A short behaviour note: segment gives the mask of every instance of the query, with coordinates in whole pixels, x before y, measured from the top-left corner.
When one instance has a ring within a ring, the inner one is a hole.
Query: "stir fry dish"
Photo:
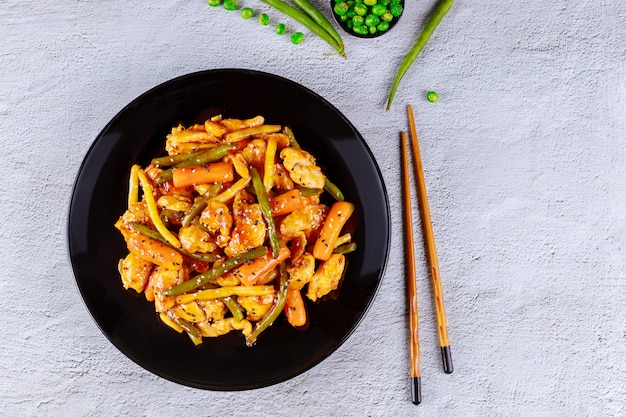
[[[343,230],[355,207],[325,175],[313,155],[301,149],[290,127],[267,124],[262,116],[245,119],[223,118],[219,115],[189,127],[178,125],[165,137],[166,156],[153,159],[147,167],[132,165],[129,182],[128,207],[115,224],[125,241],[129,254],[119,261],[118,268],[124,288],[143,293],[148,301],[152,302],[161,321],[179,333],[185,332],[195,345],[202,343],[204,337],[216,337],[234,331],[241,331],[249,347],[284,312],[287,322],[297,328],[305,328],[308,321],[305,298],[315,303],[337,290],[346,267],[346,254],[356,250],[351,234]]]

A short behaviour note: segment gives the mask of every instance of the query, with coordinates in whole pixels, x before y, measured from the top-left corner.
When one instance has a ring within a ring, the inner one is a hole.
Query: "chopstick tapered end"
[[[421,377],[412,377],[411,391],[412,395],[412,400],[413,404],[418,405],[420,404],[422,400],[421,389]]]
[[[441,349],[443,365],[444,373],[449,374],[453,372],[453,366],[450,346],[442,346]]]

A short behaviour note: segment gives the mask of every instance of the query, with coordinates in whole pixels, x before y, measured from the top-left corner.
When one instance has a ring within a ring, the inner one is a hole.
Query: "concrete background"
[[[458,0],[402,83],[391,112],[383,110],[391,80],[434,2],[407,0],[403,19],[389,34],[371,41],[344,35],[348,59],[324,56],[331,48],[305,30],[306,41],[297,47],[268,28],[200,0],[122,1],[64,1],[0,0],[0,93],[1,195],[4,217],[0,231],[0,254],[5,268],[0,284],[0,416],[215,416],[622,416],[626,411],[626,281],[624,208],[626,204],[626,2],[619,0],[474,0]],[[305,374],[273,387],[245,392],[210,392],[179,386],[144,371],[115,349],[99,331],[77,292],[67,254],[66,227],[68,203],[80,162],[97,134],[122,107],[148,89],[173,77],[208,68],[251,68],[282,75],[316,91],[337,107],[360,130],[380,165],[389,194],[394,232],[388,265],[380,290],[363,323],[339,350]],[[410,404],[399,165],[398,132],[408,126],[404,107],[409,103],[415,107],[446,300],[455,370],[451,376],[442,373],[424,255],[418,250],[424,401],[418,408]],[[273,21],[287,22],[291,31],[304,28],[253,0],[240,0],[240,5],[268,12]],[[427,90],[436,90],[442,99],[435,105],[424,100]],[[313,1],[330,17],[326,1]]]

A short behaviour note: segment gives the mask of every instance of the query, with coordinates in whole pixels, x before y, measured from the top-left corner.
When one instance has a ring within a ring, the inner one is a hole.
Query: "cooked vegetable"
[[[258,171],[253,167],[251,171],[252,183],[264,218],[266,222],[267,226],[272,253],[274,258],[279,258],[280,244],[271,210],[270,204]]]
[[[424,28],[411,49],[403,60],[393,81],[387,103],[387,112],[390,108],[400,82],[420,53],[443,18],[448,13],[455,0],[441,0],[428,20]]]
[[[173,168],[173,182],[175,187],[180,188],[192,185],[206,184],[218,182],[228,182],[234,180],[234,174],[233,165],[229,163],[220,162],[210,164],[196,165],[180,168]]]
[[[285,215],[303,207],[304,203],[300,189],[293,189],[279,195],[274,196],[269,202],[271,210],[272,216],[280,216]]]
[[[281,0],[260,0],[264,3],[278,10],[301,23],[302,24],[334,48],[341,56],[346,57],[343,46],[321,26],[313,20],[310,16],[296,8]]]
[[[335,243],[340,234],[343,227],[354,211],[354,206],[352,203],[343,201],[334,203],[327,216],[319,236],[315,244],[313,251],[313,256],[317,259],[325,261],[330,257],[335,246]]]
[[[305,305],[300,290],[288,289],[287,294],[284,310],[288,321],[292,326],[296,327],[300,327],[306,324],[307,319]]]
[[[180,248],[180,243],[176,237],[167,229],[161,220],[158,211],[152,190],[148,180],[145,174],[142,170],[138,170],[138,177],[141,184],[149,215],[151,220],[162,237],[173,246],[177,248]]]
[[[138,172],[140,168],[138,165],[132,165],[129,180],[128,206],[130,208],[134,204],[138,202],[139,186],[139,181]]]

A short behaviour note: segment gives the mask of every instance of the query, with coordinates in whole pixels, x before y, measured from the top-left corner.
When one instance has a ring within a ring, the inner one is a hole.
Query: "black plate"
[[[225,69],[193,73],[166,82],[141,95],[117,114],[98,136],[85,157],[77,177],[71,201],[68,226],[69,252],[77,284],[86,305],[102,331],[119,350],[142,367],[160,376],[184,385],[211,390],[240,390],[257,388],[287,380],[314,366],[333,352],[345,341],[363,317],[377,290],[386,264],[390,235],[390,218],[386,191],[377,165],[370,151],[355,127],[333,106],[314,92],[281,77],[255,71]],[[250,349],[239,332],[213,339],[205,338],[203,344],[197,347],[184,335],[176,333],[161,323],[151,304],[141,295],[123,289],[117,270],[117,261],[127,253],[123,239],[113,225],[126,207],[128,173],[133,162],[146,166],[151,158],[164,154],[164,136],[179,122],[186,126],[217,114],[241,119],[263,114],[267,123],[288,125],[292,127],[302,147],[314,154],[328,175],[344,192],[346,199],[356,204],[352,226],[359,250],[349,255],[347,271],[336,297],[317,304],[307,304],[310,324],[307,331],[293,329],[282,317],[260,337],[256,345]]]

